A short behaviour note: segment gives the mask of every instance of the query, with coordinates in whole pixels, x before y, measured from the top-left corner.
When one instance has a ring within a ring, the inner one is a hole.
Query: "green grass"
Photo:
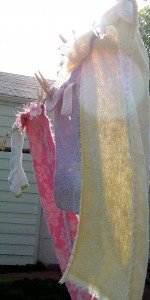
[[[0,284],[0,299],[3,300],[55,300],[71,300],[69,294],[65,285],[62,285],[55,281],[50,279],[43,280],[37,279],[32,280],[26,279],[18,281],[1,283]]]

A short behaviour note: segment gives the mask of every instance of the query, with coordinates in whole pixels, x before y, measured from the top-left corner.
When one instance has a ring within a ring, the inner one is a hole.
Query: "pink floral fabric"
[[[27,135],[30,146],[31,155],[39,194],[45,217],[49,231],[54,246],[55,252],[62,272],[63,274],[67,266],[69,258],[71,254],[72,249],[76,235],[78,220],[77,216],[73,213],[59,209],[56,205],[54,199],[54,183],[55,161],[55,148],[54,139],[51,132],[50,123],[49,119],[45,116],[45,109],[43,105],[41,114],[37,115],[33,118],[31,118],[30,113],[30,108],[24,113],[20,113],[17,118],[16,123],[22,129],[26,128]],[[71,283],[66,284],[72,300],[83,300],[98,299],[94,297],[87,291],[82,290]],[[33,103],[32,106],[33,109]]]

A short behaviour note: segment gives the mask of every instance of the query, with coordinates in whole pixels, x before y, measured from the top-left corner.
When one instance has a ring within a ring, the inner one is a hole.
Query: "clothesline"
[[[11,152],[11,147],[6,147],[7,141],[9,137],[10,133],[11,135],[15,129],[14,125],[13,125],[10,130],[6,133],[4,135],[0,141],[0,151],[9,152]],[[40,110],[41,105],[43,104],[45,100],[43,96],[44,96],[43,91],[43,89],[41,88],[37,88],[37,102],[36,100],[37,106],[37,110]],[[25,148],[23,148],[22,151],[22,153],[30,153],[30,150]],[[39,72],[39,73],[41,76],[43,75]],[[39,78],[36,74],[37,79]],[[43,77],[46,82],[47,82],[44,77]]]

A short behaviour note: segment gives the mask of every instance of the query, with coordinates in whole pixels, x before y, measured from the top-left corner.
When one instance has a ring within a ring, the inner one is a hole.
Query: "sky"
[[[62,44],[59,37],[59,33],[63,35],[69,40],[73,39],[72,30],[76,31],[77,36],[81,34],[85,31],[90,28],[93,21],[101,12],[109,7],[114,0],[39,0],[0,0],[0,72],[6,72],[33,76],[39,69],[46,78],[53,79],[57,78],[56,77],[59,53],[58,48]],[[138,0],[139,9],[143,7],[143,3],[149,3]]]

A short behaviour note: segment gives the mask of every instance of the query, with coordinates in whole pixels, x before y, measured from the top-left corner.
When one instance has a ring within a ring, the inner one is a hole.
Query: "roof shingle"
[[[37,88],[40,87],[35,77],[27,76],[17,74],[2,72],[0,72],[0,96],[8,97],[12,97],[23,98],[30,100],[36,100],[37,96]],[[48,80],[51,85],[54,82],[49,80]]]

